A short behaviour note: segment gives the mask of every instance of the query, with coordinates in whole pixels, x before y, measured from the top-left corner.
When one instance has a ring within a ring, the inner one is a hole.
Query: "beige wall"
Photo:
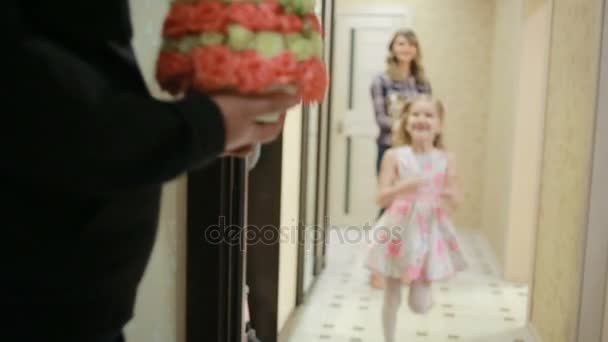
[[[550,33],[551,0],[525,0],[523,11],[519,76],[517,87],[516,110],[513,114],[514,123],[512,145],[512,155],[510,168],[511,176],[511,191],[508,206],[509,213],[508,224],[505,238],[504,275],[507,280],[528,284],[532,276],[533,244],[538,218],[538,208],[543,136]]]
[[[150,341],[177,342],[185,341],[185,271],[186,179],[182,177],[178,180],[168,184],[164,188],[157,240],[147,269],[139,289],[134,318],[125,329],[128,342],[146,342]],[[160,26],[168,5],[168,1],[130,0],[135,34],[134,44],[139,62],[149,87],[155,95],[161,96],[154,78],[154,67],[157,51],[160,41]]]
[[[157,239],[151,258],[139,290],[135,310],[135,316],[126,329],[127,342],[146,342],[150,341],[175,342],[185,341],[185,262],[186,192],[187,180],[183,177],[178,180],[166,185],[163,190],[162,206]]]
[[[570,342],[575,340],[583,250],[583,242],[587,205],[593,126],[596,99],[601,7],[601,0],[554,0],[552,43],[550,51],[550,63],[540,206],[540,215],[537,240],[536,263],[532,296],[532,323],[544,341],[557,342]]]
[[[608,287],[606,287],[606,291],[604,304],[603,325],[602,342],[608,342]]]
[[[297,257],[298,253],[297,244],[297,224],[299,216],[300,176],[302,115],[301,108],[298,106],[289,111],[286,121],[283,135],[281,201],[281,241],[279,253],[279,286],[277,331],[281,330],[295,307],[297,283]]]
[[[445,101],[448,108],[446,130],[447,147],[456,154],[467,202],[458,213],[457,220],[460,227],[472,229],[476,229],[481,226],[482,189],[484,149],[486,117],[489,109],[492,35],[493,29],[494,1],[480,0],[452,1],[438,0],[378,0],[373,4],[406,4],[412,8],[414,28],[421,41],[424,57],[424,63],[433,86],[435,95]],[[371,5],[368,0],[336,0],[337,6],[350,6]],[[387,31],[387,44],[392,33]],[[377,69],[382,70],[383,66],[379,65]]]
[[[519,81],[520,51],[522,0],[511,0],[509,1],[497,1],[496,6],[493,45],[491,100],[490,109],[486,127],[486,144],[487,148],[484,163],[484,176],[482,218],[482,228],[498,258],[499,264],[504,265],[505,259],[505,242],[507,230],[509,223],[509,210],[511,191],[511,165],[513,149],[513,141],[514,119],[517,109],[517,88]]]

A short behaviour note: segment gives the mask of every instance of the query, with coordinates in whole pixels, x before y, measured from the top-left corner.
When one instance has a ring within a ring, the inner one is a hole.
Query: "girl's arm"
[[[444,204],[448,209],[453,210],[457,209],[463,201],[464,197],[459,184],[460,183],[456,167],[455,157],[451,153],[448,157],[448,164],[447,168],[445,185],[444,190],[441,197]]]
[[[397,159],[392,149],[389,149],[385,154],[382,160],[379,181],[378,193],[376,199],[376,203],[382,208],[387,208],[397,196],[409,193],[416,191],[420,185],[421,185],[428,180],[418,177],[414,177],[403,180],[399,179]]]

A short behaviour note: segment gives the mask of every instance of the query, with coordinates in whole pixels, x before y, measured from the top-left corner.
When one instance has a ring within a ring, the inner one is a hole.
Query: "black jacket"
[[[0,326],[0,340],[8,342],[7,336],[20,336],[20,341],[29,341],[43,335],[38,341],[87,341],[88,335],[108,333],[120,329],[131,317],[136,290],[146,265],[155,237],[161,184],[187,170],[212,161],[224,148],[224,125],[219,108],[206,96],[191,96],[175,103],[165,103],[151,98],[136,64],[130,42],[132,35],[127,0],[84,1],[80,0],[7,0],[3,5],[0,36],[3,40],[0,80],[4,85],[0,94],[3,106],[0,139],[2,198],[0,208],[2,247],[0,277],[0,308],[11,316]]]

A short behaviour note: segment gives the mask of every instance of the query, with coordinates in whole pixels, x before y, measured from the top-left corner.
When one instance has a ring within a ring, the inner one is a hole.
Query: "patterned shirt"
[[[371,93],[375,114],[376,121],[380,129],[380,133],[377,139],[377,144],[390,147],[392,139],[391,135],[392,129],[392,119],[388,112],[388,104],[387,98],[393,93],[398,93],[408,99],[420,94],[431,94],[432,90],[429,83],[421,84],[417,84],[415,78],[411,76],[405,80],[401,81],[395,81],[389,78],[390,77],[384,72],[375,77],[371,86]]]

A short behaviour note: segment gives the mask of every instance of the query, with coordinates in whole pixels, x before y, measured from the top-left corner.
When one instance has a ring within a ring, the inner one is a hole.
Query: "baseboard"
[[[277,342],[288,342],[295,328],[297,327],[299,315],[302,306],[297,306],[289,315],[287,319],[282,328],[278,333]]]
[[[529,332],[535,342],[542,342],[542,339],[539,334],[537,329],[535,327],[530,321],[527,325],[528,332]]]
[[[278,342],[289,342],[294,330],[300,322],[301,314],[303,307],[311,296],[313,292],[317,289],[318,280],[320,275],[315,276],[311,285],[308,291],[303,298],[303,302],[295,307],[289,315],[285,323],[278,333]]]
[[[489,260],[487,260],[497,276],[504,279],[504,270],[503,266],[499,260],[494,249],[488,239],[482,231],[476,230],[468,230],[468,232],[472,234],[479,244],[483,251],[486,256]]]

